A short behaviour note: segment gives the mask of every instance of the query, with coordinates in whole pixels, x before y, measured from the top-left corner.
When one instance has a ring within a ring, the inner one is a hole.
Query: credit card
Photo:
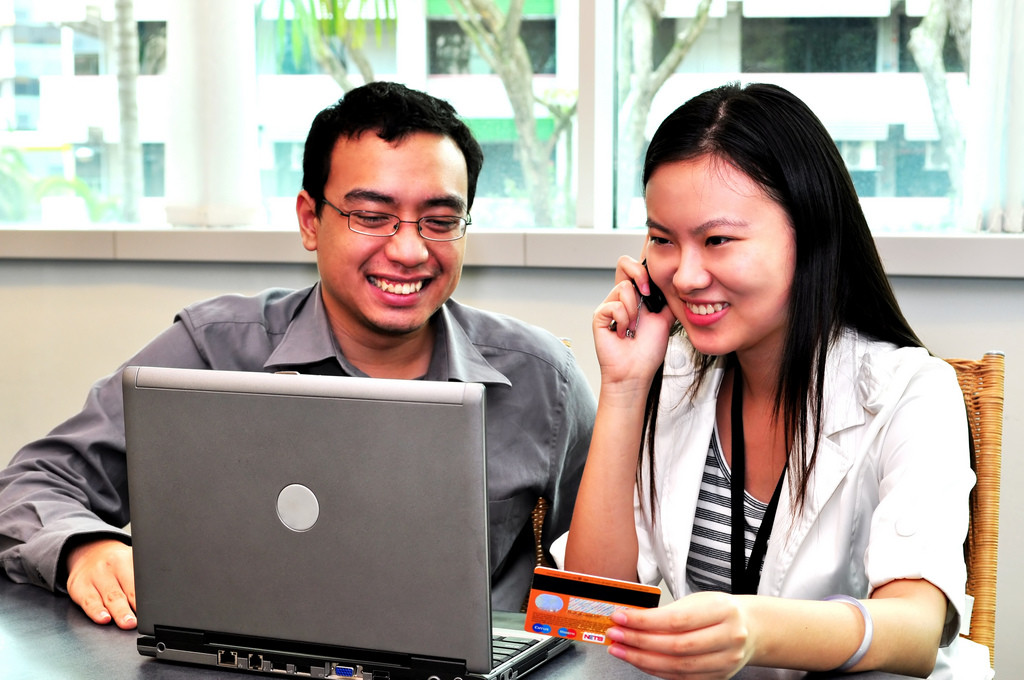
[[[650,608],[658,606],[661,594],[659,587],[537,566],[535,570],[527,608],[525,627],[526,631],[604,645],[611,644],[604,634],[613,624],[610,618],[615,611],[622,609]]]

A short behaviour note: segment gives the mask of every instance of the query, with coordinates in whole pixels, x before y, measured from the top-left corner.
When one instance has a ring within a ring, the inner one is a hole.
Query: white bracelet
[[[864,624],[864,633],[862,641],[858,649],[841,665],[834,670],[842,672],[848,671],[858,664],[865,656],[872,642],[873,636],[873,620],[866,606],[859,600],[848,595],[841,594],[825,597],[824,600],[829,601],[841,601],[855,606],[860,612],[862,616]]]

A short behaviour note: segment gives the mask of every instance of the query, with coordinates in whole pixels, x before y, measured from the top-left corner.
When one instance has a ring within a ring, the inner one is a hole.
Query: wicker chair
[[[977,475],[977,484],[970,497],[970,520],[965,552],[967,567],[967,593],[975,598],[968,638],[989,648],[990,663],[994,664],[995,618],[1002,434],[1004,391],[1004,357],[1002,353],[990,352],[978,360],[946,359],[956,370],[968,411],[970,432],[973,447],[971,464]]]
[[[549,562],[545,555],[542,541],[543,535],[543,525],[549,505],[548,501],[544,497],[539,497],[532,512],[532,521],[534,537],[535,559],[535,565],[548,567],[552,566]]]
[[[545,555],[543,544],[543,526],[549,503],[544,497],[539,497],[532,512],[532,525],[534,537],[535,566],[542,566],[549,567],[553,566]],[[521,606],[520,612],[526,612],[529,601],[529,593],[527,593]]]

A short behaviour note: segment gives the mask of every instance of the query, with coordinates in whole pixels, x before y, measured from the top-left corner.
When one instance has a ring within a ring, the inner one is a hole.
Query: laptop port
[[[337,677],[346,678],[354,678],[356,673],[355,667],[337,665],[334,669],[334,673]]]
[[[237,652],[226,650],[218,650],[217,655],[217,664],[220,666],[225,666],[235,668],[237,668],[238,661]]]
[[[248,654],[248,668],[251,670],[272,670],[270,669],[264,669],[263,666],[264,662],[262,654]]]

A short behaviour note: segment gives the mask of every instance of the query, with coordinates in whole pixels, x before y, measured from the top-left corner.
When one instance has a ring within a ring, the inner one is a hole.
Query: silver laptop
[[[483,385],[477,384],[141,367],[128,367],[123,374],[126,438],[141,654],[164,660],[302,677],[398,680],[405,678],[515,678],[567,647],[566,640],[491,626]]]

